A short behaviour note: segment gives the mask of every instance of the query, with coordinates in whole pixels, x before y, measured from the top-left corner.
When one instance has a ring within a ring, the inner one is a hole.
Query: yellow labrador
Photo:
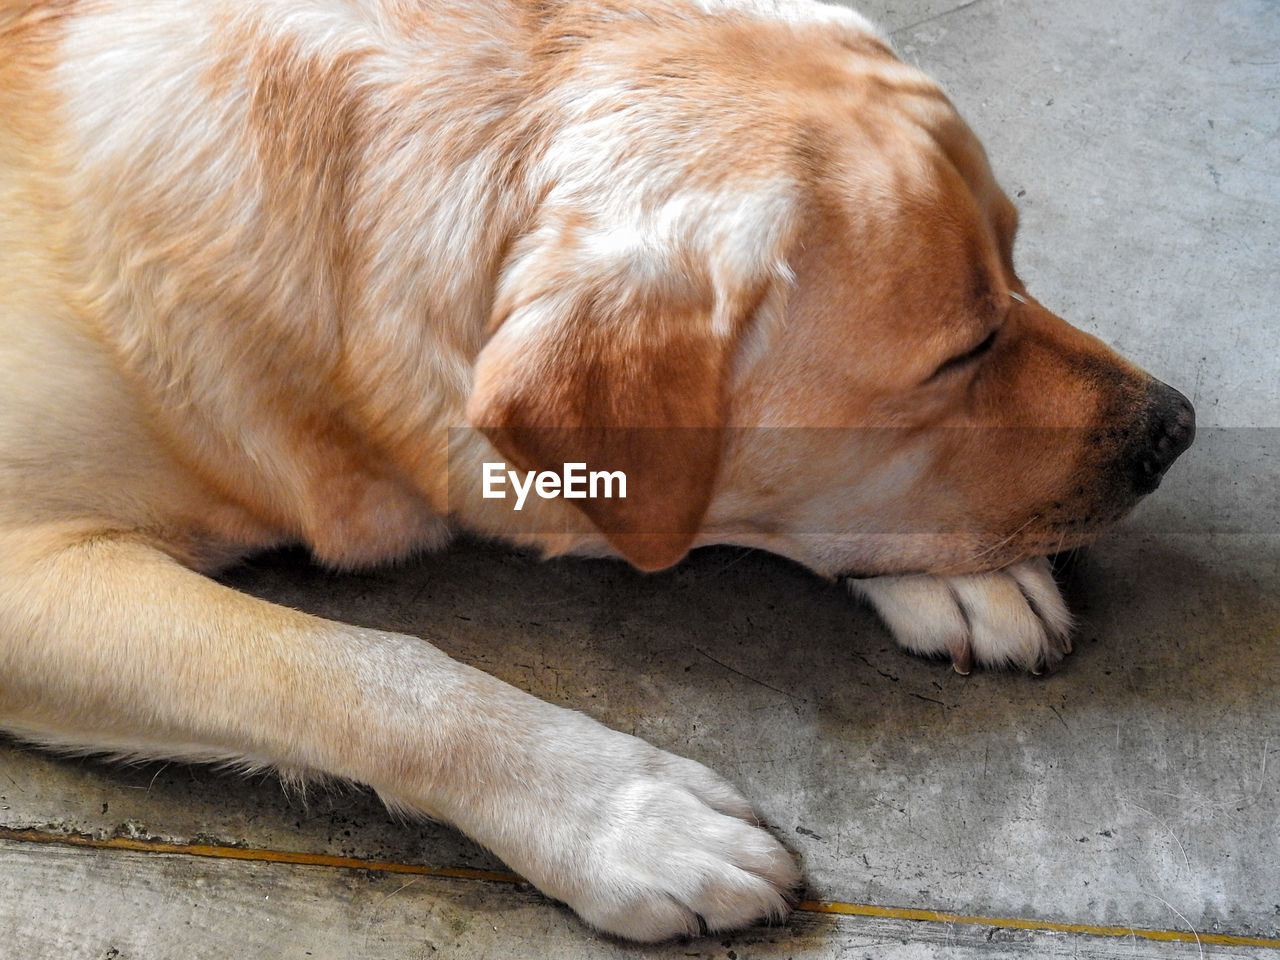
[[[667,567],[702,543],[745,543],[789,556],[827,577],[852,576],[907,646],[955,660],[1042,668],[1067,650],[1068,619],[1043,555],[1084,542],[1150,491],[1193,434],[1190,404],[1040,306],[1018,281],[1011,254],[1017,218],[973,136],[932,82],[897,59],[863,18],[840,8],[789,0],[0,0],[0,726],[31,741],[132,755],[219,760],[345,777],[371,785],[390,803],[452,822],[599,929],[644,941],[782,916],[798,869],[734,790],[706,769],[511,688],[414,639],[325,621],[239,594],[201,575],[253,550],[299,540],[329,565],[366,564],[441,545],[459,527],[557,552],[620,555],[646,571]]]

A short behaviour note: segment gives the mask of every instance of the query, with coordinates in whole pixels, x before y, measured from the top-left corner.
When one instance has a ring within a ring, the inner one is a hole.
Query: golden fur
[[[227,759],[361,779],[394,803],[452,820],[602,929],[647,940],[781,914],[795,867],[731,789],[702,768],[525,696],[412,640],[321,621],[236,594],[197,574],[274,544],[300,540],[327,564],[360,565],[443,544],[458,526],[558,553],[614,554],[658,570],[702,543],[738,543],[784,553],[825,576],[853,576],[903,642],[920,651],[1039,669],[1066,651],[1066,615],[1042,556],[1084,541],[1128,510],[1191,439],[1186,402],[1032,300],[1013,270],[1015,210],[995,183],[982,148],[931,80],[900,62],[860,16],[800,0],[3,0],[0,12],[0,723],[35,741],[147,755]],[[532,500],[523,512],[481,495],[481,464],[499,459],[535,471],[577,460],[628,473],[627,499]]]

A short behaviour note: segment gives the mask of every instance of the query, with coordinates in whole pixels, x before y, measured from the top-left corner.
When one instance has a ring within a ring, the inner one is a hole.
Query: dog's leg
[[[951,577],[926,575],[849,580],[852,591],[875,608],[900,645],[917,654],[950,657],[957,672],[968,674],[974,662],[993,667],[1017,666],[1038,674],[1059,662],[1071,649],[1071,619],[1045,558],[1034,558],[994,572]]]
[[[55,546],[31,533],[0,538],[0,725],[37,741],[145,756],[230,760],[340,776],[371,785],[391,804],[448,820],[482,843],[550,895],[568,903],[590,923],[613,934],[649,941],[781,917],[798,874],[790,856],[755,820],[748,805],[728,784],[702,766],[602,726],[581,714],[548,704],[450,658],[419,639],[329,622],[243,595],[188,570],[142,540],[121,534],[81,537]]]

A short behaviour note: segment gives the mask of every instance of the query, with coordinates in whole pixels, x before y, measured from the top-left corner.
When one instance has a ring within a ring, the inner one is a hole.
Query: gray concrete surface
[[[1280,363],[1277,126],[1280,121],[1280,5],[1262,0],[1105,4],[1089,0],[880,0],[860,7],[888,28],[902,55],[939,77],[987,144],[998,172],[1024,212],[1017,259],[1036,296],[1194,398],[1202,435],[1151,503],[1064,572],[1080,623],[1078,651],[1049,678],[980,674],[966,678],[898,652],[873,618],[834,588],[775,558],[731,550],[703,551],[677,570],[646,578],[610,562],[540,562],[502,549],[466,543],[398,570],[339,576],[310,568],[298,554],[259,558],[226,579],[261,596],[348,621],[414,633],[526,689],[707,763],[739,783],[806,865],[810,899],[1052,923],[1201,932],[1201,943],[880,917],[840,917],[803,909],[786,927],[645,950],[596,939],[569,914],[525,888],[495,881],[62,846],[0,838],[0,957],[108,960],[177,957],[616,957],[815,958],[1280,956],[1271,947],[1222,945],[1211,937],[1280,938]],[[34,828],[42,836],[129,837],[489,870],[503,866],[446,827],[399,823],[357,788],[290,794],[269,778],[246,780],[201,767],[56,758],[0,741],[0,828]]]

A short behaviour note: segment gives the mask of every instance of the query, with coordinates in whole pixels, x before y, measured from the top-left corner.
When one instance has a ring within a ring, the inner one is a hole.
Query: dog
[[[898,59],[869,22],[844,8],[793,0],[0,0],[0,727],[35,744],[128,756],[213,761],[363,782],[394,807],[451,822],[600,931],[645,942],[783,917],[799,870],[736,790],[705,768],[514,689],[413,638],[325,621],[239,594],[206,576],[254,551],[300,541],[324,564],[352,568],[443,546],[458,528],[557,554],[622,557],[644,572],[669,567],[701,544],[728,543],[777,552],[828,578],[849,578],[909,650],[972,665],[1048,669],[1069,650],[1069,617],[1044,557],[1085,543],[1148,494],[1194,435],[1190,403],[1035,301],[1013,269],[1016,210],[996,184],[983,149],[935,83]]]

